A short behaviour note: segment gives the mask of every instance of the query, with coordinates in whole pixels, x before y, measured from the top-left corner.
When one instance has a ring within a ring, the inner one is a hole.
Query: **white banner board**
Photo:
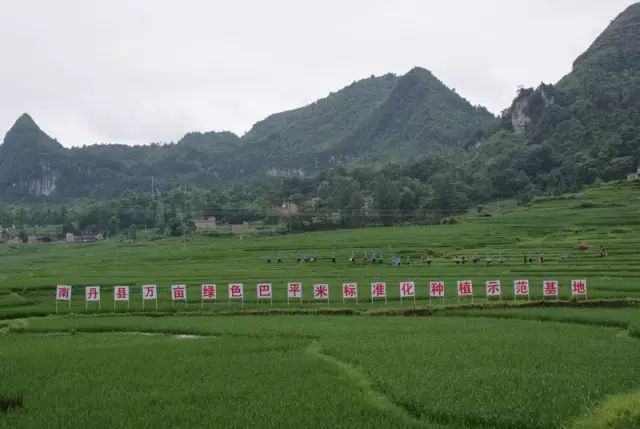
[[[489,297],[501,297],[501,284],[500,280],[490,280],[485,282],[486,290],[486,296]]]
[[[101,298],[100,290],[100,286],[89,286],[85,287],[85,300],[88,302],[99,302]]]
[[[314,300],[329,300],[329,285],[327,284],[322,283],[320,284],[314,284],[313,287],[313,296]]]

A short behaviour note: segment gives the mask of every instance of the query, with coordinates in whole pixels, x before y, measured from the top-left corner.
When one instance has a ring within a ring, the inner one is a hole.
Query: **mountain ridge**
[[[28,165],[34,162],[35,154],[13,149],[19,146],[17,135],[31,135],[35,146],[43,153],[50,155],[46,168],[33,167],[30,175],[23,177],[13,170],[0,177],[0,185],[4,185],[5,197],[33,198],[59,196],[68,198],[101,195],[107,197],[117,195],[119,190],[142,186],[148,176],[156,177],[159,185],[171,186],[180,183],[208,186],[266,176],[305,176],[322,169],[354,163],[358,159],[370,162],[393,160],[385,155],[368,159],[374,150],[382,153],[397,132],[410,136],[402,148],[403,161],[422,155],[430,146],[448,146],[455,140],[448,137],[446,127],[455,128],[457,137],[476,132],[494,119],[486,110],[479,111],[447,87],[426,69],[414,68],[403,76],[388,74],[361,79],[306,106],[273,114],[258,122],[242,138],[230,132],[188,132],[177,143],[129,146],[113,144],[92,145],[67,149],[52,139],[39,129],[31,117],[23,115],[8,134],[0,148],[0,152],[15,152],[12,161],[15,165]],[[29,190],[48,175],[54,175],[56,186],[43,193],[23,190],[12,192],[18,182],[27,180]],[[388,118],[394,122],[383,138],[374,139],[373,146],[362,139],[378,134],[389,125],[384,121]],[[463,124],[464,120],[442,121],[449,115],[466,119],[477,115],[480,119]],[[394,118],[392,109],[401,108],[403,117]],[[426,127],[432,131],[428,138],[420,134]],[[416,110],[422,104],[434,105]]]
[[[475,173],[460,175],[467,180],[488,182],[491,195],[501,197],[523,192],[523,187],[530,186],[528,193],[541,193],[575,189],[598,179],[610,180],[624,177],[640,160],[640,3],[635,3],[622,12],[574,62],[572,71],[555,84],[542,84],[536,88],[522,88],[499,119],[483,107],[473,105],[449,88],[428,70],[417,66],[402,76],[389,74],[361,79],[306,106],[273,114],[258,122],[242,137],[229,132],[189,132],[176,143],[142,146],[96,145],[67,149],[45,134],[27,113],[22,115],[8,132],[0,149],[0,185],[4,199],[72,198],[83,197],[107,198],[119,195],[125,190],[147,188],[151,176],[161,190],[182,184],[206,187],[217,187],[274,176],[307,176],[322,170],[339,167],[364,167],[374,170],[388,163],[415,164],[409,170],[416,171],[420,165],[433,165],[434,160],[456,157],[460,165],[474,166]],[[434,152],[435,157],[420,164]],[[418,172],[426,180],[430,175]]]

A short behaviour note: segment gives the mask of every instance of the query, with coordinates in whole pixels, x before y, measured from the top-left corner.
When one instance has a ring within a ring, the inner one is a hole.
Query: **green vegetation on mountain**
[[[475,107],[441,82],[426,69],[415,68],[400,78],[389,96],[366,120],[356,131],[346,138],[331,153],[348,162],[355,159],[361,164],[371,165],[393,162],[404,163],[424,155],[431,149],[445,147],[463,146],[476,143],[484,138],[495,119],[485,108]]]
[[[242,138],[243,148],[236,157],[238,162],[247,168],[255,168],[263,172],[267,169],[284,170],[299,170],[312,171],[317,169],[319,161],[326,164],[326,159],[321,155],[330,151],[351,135],[389,96],[400,79],[391,73],[380,77],[372,77],[355,82],[345,88],[307,106],[290,111],[275,114],[258,123]]]
[[[425,154],[429,149],[458,145],[485,134],[494,118],[484,109],[474,107],[445,86],[426,70],[415,69],[401,77],[388,75],[361,80],[308,106],[298,109],[273,115],[257,124],[241,139],[230,133],[189,133],[175,144],[130,147],[123,145],[94,145],[68,149],[59,147],[52,159],[46,159],[48,151],[41,151],[48,170],[36,169],[32,176],[24,177],[15,171],[28,163],[41,164],[21,146],[38,148],[49,139],[32,121],[18,121],[7,135],[2,146],[15,168],[6,170],[4,176],[7,187],[16,190],[5,194],[6,198],[31,200],[45,197],[55,201],[83,197],[103,199],[118,196],[125,190],[149,189],[152,176],[159,189],[167,190],[181,184],[205,187],[262,178],[266,175],[277,176],[303,176],[330,167],[352,165],[357,158],[379,164],[393,160],[405,162]],[[29,145],[20,144],[25,138],[15,138],[24,135],[33,137]],[[45,172],[52,170],[53,183],[48,182]],[[12,183],[21,180],[24,184],[17,188]],[[38,133],[27,134],[34,126]],[[40,191],[42,181],[49,185]]]
[[[555,195],[601,181],[621,179],[636,169],[640,156],[640,3],[626,9],[575,62],[572,72],[556,84],[521,89],[512,106],[496,119],[482,107],[473,106],[426,70],[417,67],[402,76],[386,75],[361,80],[306,107],[273,115],[258,123],[243,138],[227,132],[190,133],[176,143],[133,147],[121,145],[97,145],[66,149],[42,132],[26,114],[16,122],[0,148],[0,181],[4,201],[77,202],[67,208],[72,212],[89,207],[101,213],[101,220],[87,225],[107,225],[104,216],[126,218],[118,207],[132,199],[163,222],[145,220],[144,225],[164,226],[169,219],[187,219],[195,213],[252,219],[265,217],[265,210],[286,201],[297,203],[314,223],[356,226],[370,223],[435,222],[488,202],[505,199],[527,202],[536,196]],[[17,219],[16,208],[5,208],[6,218]]]
[[[528,182],[539,192],[561,191],[575,189],[600,179],[607,180],[619,179],[634,171],[640,160],[640,3],[636,3],[620,14],[596,40],[589,49],[574,62],[573,71],[555,85],[542,85],[536,89],[522,89],[510,109],[504,112],[501,123],[504,130],[518,134],[529,146],[521,151],[538,153],[533,171],[526,171]],[[511,168],[517,169],[522,160],[522,156],[512,156]],[[504,133],[494,136],[494,140],[503,140],[510,137]]]
[[[220,173],[215,167],[239,147],[239,137],[229,132],[188,133],[177,143],[160,145],[132,146],[113,144],[92,145],[67,149],[44,133],[28,115],[24,113],[7,133],[0,149],[0,198],[11,201],[65,201],[82,197],[105,199],[117,197],[127,190],[151,189],[152,176],[160,191],[185,183],[206,187],[220,182]]]
[[[45,134],[36,124],[28,114],[23,114],[7,133],[3,143],[0,147],[0,189],[4,198],[18,198],[29,195],[40,196],[49,196],[55,191],[56,185],[64,171],[69,169],[73,166],[68,163],[68,151],[62,145]]]

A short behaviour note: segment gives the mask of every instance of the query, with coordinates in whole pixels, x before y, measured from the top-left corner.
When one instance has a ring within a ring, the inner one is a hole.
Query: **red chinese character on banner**
[[[216,297],[216,286],[211,284],[207,284],[202,286],[202,291],[201,291],[203,300],[204,299],[215,299]]]
[[[156,287],[154,286],[143,286],[144,293],[143,298],[149,299],[150,297],[151,299],[155,298]]]
[[[90,287],[87,292],[86,299],[89,300],[97,299],[98,297],[98,289],[95,287]]]
[[[231,286],[230,284],[230,289],[231,297],[234,298],[238,298],[243,296],[243,289],[241,285],[237,284],[232,284]]]
[[[500,294],[501,291],[501,287],[500,282],[496,281],[488,281],[486,287],[488,296],[489,295],[496,295]]]
[[[271,290],[272,290],[271,284],[259,284],[258,287],[258,293],[259,297],[265,298],[269,298],[272,294]]]
[[[529,284],[527,280],[519,280],[515,281],[515,291],[516,295],[528,295],[529,293]]]
[[[117,287],[116,292],[116,299],[120,300],[122,299],[124,300],[128,299],[128,288],[124,287]]]
[[[343,287],[343,297],[347,298],[348,297],[357,297],[357,285],[355,284],[344,284]]]
[[[384,283],[374,283],[372,286],[372,296],[375,297],[385,297],[386,295],[386,284]]]
[[[546,296],[556,296],[558,293],[558,285],[557,281],[545,281],[544,283],[543,294]]]
[[[70,296],[70,288],[66,286],[59,286],[57,289],[57,299],[62,300],[68,300]]]
[[[401,297],[410,297],[415,296],[414,282],[402,282],[400,286],[400,293]]]
[[[300,297],[301,295],[301,284],[299,283],[289,283],[288,286],[288,296],[291,297]]]
[[[472,295],[472,285],[471,281],[465,280],[463,281],[459,281],[457,286],[458,292],[458,294],[462,296],[467,295]]]
[[[584,280],[573,280],[572,283],[572,294],[575,295],[585,295],[587,291],[586,286],[586,281]]]
[[[185,298],[185,288],[183,287],[175,287],[173,288],[172,289],[173,295],[173,299],[176,300],[180,300]]]
[[[445,286],[443,282],[431,282],[430,285],[430,296],[435,297],[440,297],[444,296],[445,290]]]
[[[328,285],[322,284],[316,284],[314,288],[314,298],[316,299],[320,299],[327,298],[328,296]]]

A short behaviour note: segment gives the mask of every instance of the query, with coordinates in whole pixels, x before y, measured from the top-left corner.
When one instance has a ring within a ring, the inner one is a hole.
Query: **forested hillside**
[[[514,133],[528,145],[527,152],[532,151],[538,154],[526,163],[528,180],[540,191],[572,189],[593,182],[598,179],[609,180],[622,178],[635,169],[640,159],[640,2],[631,6],[615,19],[611,24],[595,41],[590,48],[575,61],[572,72],[555,85],[542,85],[537,88],[522,89],[511,107],[503,114],[501,129],[508,134]],[[503,132],[496,135],[495,140],[513,139]],[[515,167],[523,160],[516,151],[513,157]]]
[[[4,188],[4,198],[11,200],[29,200],[68,201],[78,197],[112,198],[127,190],[149,189],[153,178],[159,190],[168,190],[178,185],[208,186],[228,186],[233,183],[259,180],[267,176],[290,176],[307,177],[326,168],[367,163],[372,169],[390,161],[406,162],[421,156],[431,149],[456,146],[472,140],[476,141],[486,134],[494,118],[485,108],[475,108],[425,70],[416,68],[404,76],[386,75],[364,79],[305,107],[273,115],[258,123],[242,139],[229,132],[189,133],[175,144],[156,144],[132,147],[123,145],[92,145],[69,149],[64,148],[41,131],[28,114],[23,115],[6,135],[0,158],[7,160],[6,167],[0,166],[0,183]]]
[[[528,201],[535,197],[574,191],[593,182],[623,179],[636,168],[640,159],[640,4],[634,4],[617,17],[574,64],[571,72],[557,83],[521,89],[510,107],[497,119],[481,107],[473,106],[423,68],[415,68],[402,76],[387,75],[364,79],[305,107],[273,115],[258,123],[242,138],[227,132],[190,132],[177,143],[142,146],[96,145],[67,149],[41,131],[27,114],[18,119],[0,147],[0,187],[4,202],[46,203],[50,205],[25,207],[0,207],[3,224],[31,218],[44,222],[47,217],[75,223],[76,227],[112,231],[134,225],[183,228],[183,220],[211,214],[236,221],[269,217],[267,209],[291,201],[302,209],[298,221],[305,224],[358,226],[366,223],[435,222],[496,200]],[[53,203],[64,203],[69,216],[45,215]]]

